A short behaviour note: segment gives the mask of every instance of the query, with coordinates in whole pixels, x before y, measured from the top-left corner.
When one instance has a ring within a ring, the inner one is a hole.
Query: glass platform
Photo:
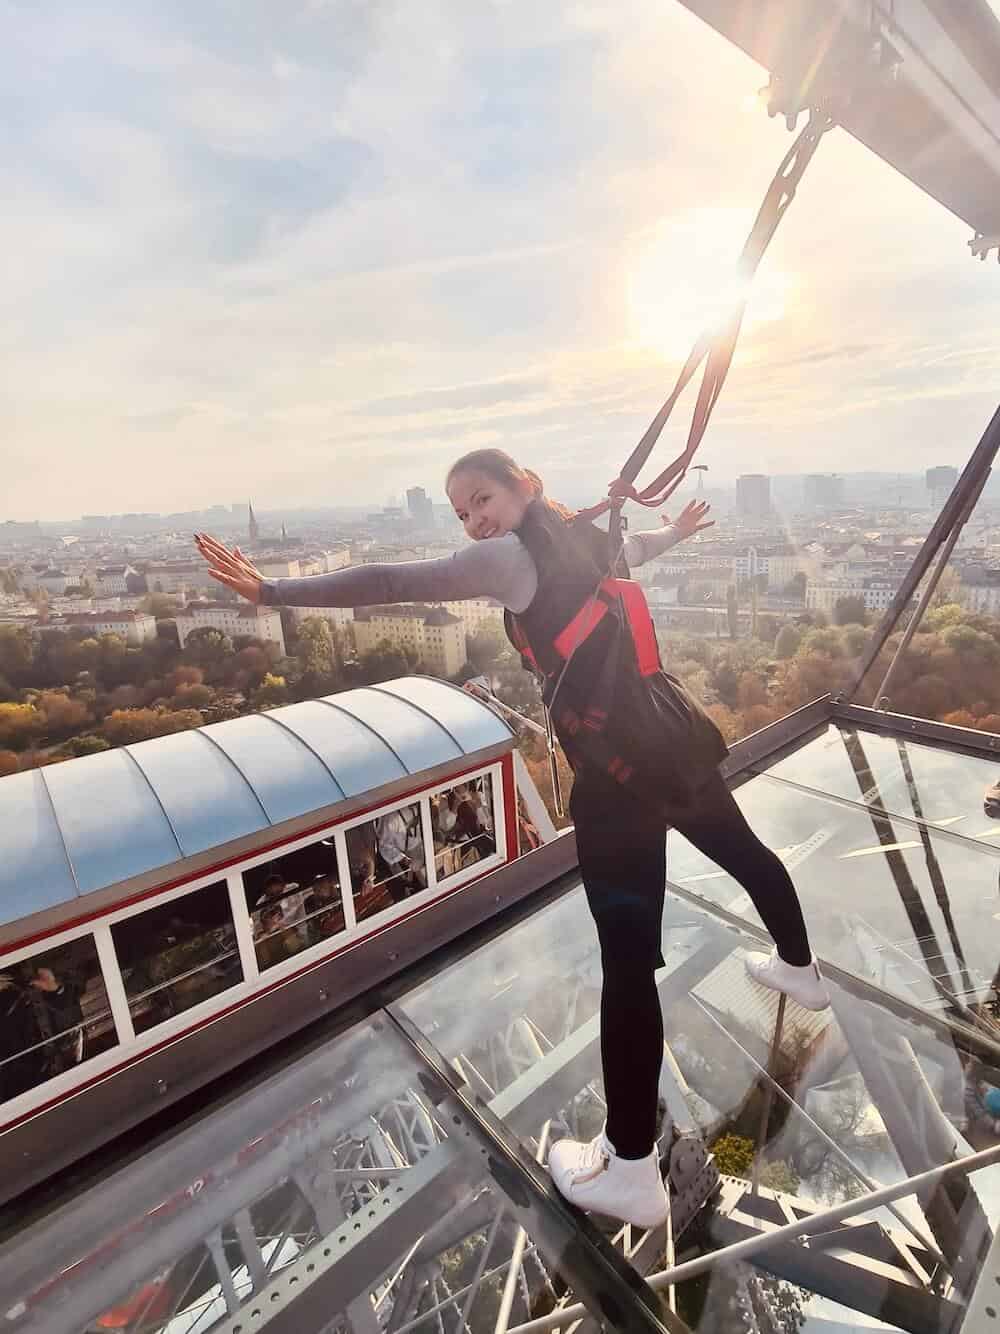
[[[672,834],[659,987],[665,1024],[660,1147],[672,1187],[672,1223],[651,1233],[580,1215],[559,1200],[537,1160],[559,1136],[591,1137],[604,1121],[599,1049],[600,960],[582,889],[572,878],[541,909],[452,954],[443,969],[353,1023],[297,1044],[247,1088],[8,1234],[0,1251],[0,1314],[9,1334],[252,1334],[460,1334],[599,1329],[834,1333],[856,1329],[959,1330],[1000,1219],[1000,1162],[950,1176],[946,1185],[872,1208],[858,1197],[1000,1142],[988,1092],[1000,1084],[995,988],[1000,827],[982,813],[983,790],[997,775],[989,761],[833,725],[739,786],[736,795],[761,837],[785,857],[800,891],[818,955],[829,962],[832,1009],[815,1015],[750,981],[743,959],[763,938],[741,889]],[[749,1256],[719,1256],[702,1272],[671,1283],[659,1277],[674,1267],[814,1218],[811,1239],[780,1240]],[[847,1219],[825,1219],[830,1208],[854,1201]]]

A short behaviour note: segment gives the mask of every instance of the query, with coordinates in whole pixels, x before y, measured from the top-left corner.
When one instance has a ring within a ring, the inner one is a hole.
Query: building
[[[252,506],[252,502],[248,502],[248,544],[251,550],[259,544],[259,527]]]
[[[756,519],[768,519],[771,513],[770,477],[762,474],[748,474],[739,476],[736,484],[738,513],[741,517]]]
[[[267,579],[290,577],[300,577],[302,573],[300,560],[276,556],[260,557],[254,561],[255,566],[262,575]]]
[[[832,613],[836,605],[842,598],[853,597],[862,599],[866,610],[872,612],[883,612],[892,604],[899,586],[898,581],[873,578],[859,579],[835,579],[808,583],[806,591],[806,608]]]
[[[87,631],[89,636],[95,637],[105,634],[116,634],[129,644],[138,645],[157,638],[156,619],[151,614],[135,611],[94,611],[86,612],[68,613],[58,621],[50,622],[47,628],[55,630],[83,629]]]
[[[414,653],[428,671],[443,677],[451,677],[463,667],[467,660],[464,624],[442,606],[432,607],[414,604],[406,606],[381,606],[355,609],[354,629],[357,652],[362,655],[375,650],[383,641],[395,648]]]
[[[1000,569],[993,568],[971,567],[963,573],[963,581],[957,595],[962,605],[975,612],[992,616],[1000,616]]]
[[[422,487],[415,487],[407,490],[407,505],[411,519],[418,530],[425,531],[433,529],[434,525],[434,508],[433,504]]]
[[[137,577],[137,573],[129,564],[123,564],[96,568],[94,582],[94,591],[103,596],[111,596],[129,593],[129,579]]]
[[[175,594],[185,596],[193,589],[216,588],[217,586],[208,573],[208,566],[203,560],[196,561],[172,561],[152,562],[147,565],[145,572],[148,590],[152,593]]]
[[[844,478],[835,475],[825,474],[814,474],[804,477],[804,507],[809,510],[832,510],[844,508]]]
[[[43,590],[51,595],[64,595],[67,586],[71,586],[74,582],[73,576],[63,569],[34,565],[21,575],[20,580],[21,587],[26,591]]]
[[[466,635],[475,635],[487,630],[494,630],[502,634],[504,630],[504,608],[500,603],[492,599],[483,597],[443,603],[446,610],[461,621]]]
[[[286,608],[287,613],[296,627],[306,620],[312,618],[318,618],[324,620],[334,629],[344,632],[353,639],[354,609],[349,607],[305,607],[295,606]]]
[[[345,568],[351,564],[351,556],[349,547],[345,546],[328,551],[323,552],[315,559],[324,572],[333,572],[339,569]]]
[[[937,466],[926,470],[925,481],[927,489],[930,494],[931,503],[938,506],[942,505],[956,485],[958,478],[958,469],[951,466]]]
[[[733,577],[737,584],[762,574],[766,576],[768,585],[772,589],[782,589],[797,573],[803,573],[810,577],[818,577],[820,570],[820,563],[815,554],[808,550],[786,545],[769,548],[750,547],[744,552],[734,557],[732,564]]]
[[[182,649],[193,630],[205,627],[217,629],[230,638],[249,637],[276,644],[283,656],[286,651],[279,608],[252,605],[209,602],[190,603],[176,618],[179,641]]]

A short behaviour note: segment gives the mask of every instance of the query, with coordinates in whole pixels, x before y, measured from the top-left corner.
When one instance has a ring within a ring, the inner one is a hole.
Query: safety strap
[[[608,499],[578,513],[576,518],[592,521],[610,509],[609,534],[610,572],[616,568],[624,550],[621,509],[627,498],[648,507],[662,506],[680,484],[703,438],[730,367],[742,325],[750,285],[769,244],[796,193],[796,189],[824,134],[836,124],[826,111],[810,110],[809,120],[782,161],[770,185],[741,254],[740,272],[747,291],[720,332],[703,331],[683,366],[674,387],[627,460],[617,479],[610,485]],[[684,451],[641,491],[635,487],[636,478],[648,459],[681,394],[693,378],[702,362],[706,363]],[[570,645],[545,710],[547,727],[552,725],[549,714],[575,654],[590,621],[590,609],[598,602],[604,581],[603,574],[584,609],[576,640]],[[622,600],[622,615],[628,615]]]
[[[654,628],[643,591],[635,581],[608,577],[552,641],[554,657],[544,652],[545,662],[541,662],[517,618],[512,616],[513,639],[518,650],[544,677],[552,678],[597,628],[612,609],[620,605],[624,611],[624,619],[635,648],[636,664],[641,675],[649,676],[662,668]]]
[[[702,440],[731,365],[744,315],[751,281],[783,217],[794,198],[798,184],[824,134],[836,123],[829,115],[812,110],[807,123],[784,158],[769,187],[742,252],[738,271],[747,291],[720,332],[703,332],[687,359],[672,390],[609,489],[609,498],[579,513],[582,518],[591,520],[612,509],[611,527],[612,549],[617,547],[621,532],[620,511],[626,498],[648,507],[663,505],[683,479]],[[684,451],[640,491],[634,482],[648,459],[681,394],[693,378],[702,362],[706,363]]]

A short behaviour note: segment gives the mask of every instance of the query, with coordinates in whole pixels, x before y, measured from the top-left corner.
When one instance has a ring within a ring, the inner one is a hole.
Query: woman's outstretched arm
[[[196,535],[197,548],[209,563],[211,576],[251,601],[263,604],[317,607],[351,607],[403,602],[457,601],[475,597],[492,597],[515,612],[524,610],[533,599],[538,577],[530,555],[514,535],[473,543],[450,556],[429,560],[352,566],[326,574],[270,580],[263,577],[238,548],[231,551],[207,535]]]

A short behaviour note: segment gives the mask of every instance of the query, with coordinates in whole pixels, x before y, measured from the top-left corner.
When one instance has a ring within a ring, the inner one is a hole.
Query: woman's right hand
[[[261,587],[263,576],[243,554],[238,547],[230,550],[207,534],[195,533],[195,543],[200,553],[209,564],[209,573],[214,579],[230,588],[249,601],[256,604],[261,602]]]

